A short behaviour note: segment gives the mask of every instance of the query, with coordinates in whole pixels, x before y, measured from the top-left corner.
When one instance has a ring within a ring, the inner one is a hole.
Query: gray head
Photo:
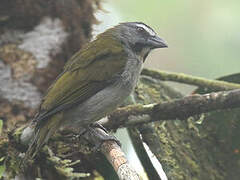
[[[147,25],[141,22],[125,22],[127,23],[122,23],[113,28],[116,30],[118,38],[122,41],[121,42],[130,48],[138,55],[142,56],[144,60],[152,49],[159,48],[163,48],[168,47],[165,41],[157,35],[153,29]]]

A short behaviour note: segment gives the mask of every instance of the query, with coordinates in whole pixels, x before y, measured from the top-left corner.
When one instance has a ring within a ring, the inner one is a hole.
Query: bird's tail
[[[23,168],[26,167],[27,161],[29,160],[33,160],[37,154],[43,146],[48,140],[56,131],[59,127],[60,127],[62,118],[58,116],[62,114],[60,113],[61,114],[56,114],[49,118],[50,119],[44,119],[47,121],[40,124],[35,127],[34,134],[33,138],[30,144],[22,162],[21,165]]]

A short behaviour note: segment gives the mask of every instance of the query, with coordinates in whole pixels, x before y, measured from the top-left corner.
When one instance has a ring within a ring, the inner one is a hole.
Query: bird
[[[60,74],[48,89],[40,105],[37,113],[31,122],[31,127],[33,127],[33,136],[24,157],[25,161],[29,159],[33,159],[39,151],[52,135],[61,127],[79,127],[94,131],[94,128],[91,128],[97,121],[106,116],[119,106],[129,96],[136,86],[142,69],[143,64],[151,50],[158,48],[164,48],[168,47],[166,42],[161,38],[157,34],[151,27],[141,22],[123,22],[103,32],[77,52],[67,61]]]

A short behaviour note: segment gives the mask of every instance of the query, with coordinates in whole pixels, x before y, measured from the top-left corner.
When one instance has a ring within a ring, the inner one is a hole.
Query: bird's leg
[[[97,122],[93,123],[90,125],[92,128],[100,128],[101,129],[108,134],[108,132],[106,128],[101,124]]]
[[[99,123],[95,123],[90,125],[89,125],[87,129],[89,134],[93,140],[95,145],[94,149],[97,150],[99,150],[100,149],[102,144],[106,141],[115,141],[120,147],[121,145],[121,144],[119,140],[114,136],[113,135],[109,135],[107,130],[100,124]]]
[[[88,129],[86,128],[85,128],[80,131],[78,137],[79,135],[79,137],[84,135],[85,134],[86,134]]]

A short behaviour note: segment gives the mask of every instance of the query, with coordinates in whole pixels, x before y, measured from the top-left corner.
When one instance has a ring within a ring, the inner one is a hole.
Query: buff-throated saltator
[[[66,64],[63,71],[49,88],[40,106],[39,111],[34,118],[30,127],[34,127],[31,131],[23,130],[22,139],[28,136],[26,132],[33,132],[31,142],[24,159],[33,158],[40,149],[47,141],[52,134],[61,126],[80,127],[87,128],[93,123],[102,118],[112,111],[128,97],[136,85],[142,68],[142,65],[150,51],[156,48],[162,48],[167,47],[166,43],[155,33],[153,29],[141,22],[126,22],[109,29],[96,37],[96,39],[89,43],[72,57]]]

